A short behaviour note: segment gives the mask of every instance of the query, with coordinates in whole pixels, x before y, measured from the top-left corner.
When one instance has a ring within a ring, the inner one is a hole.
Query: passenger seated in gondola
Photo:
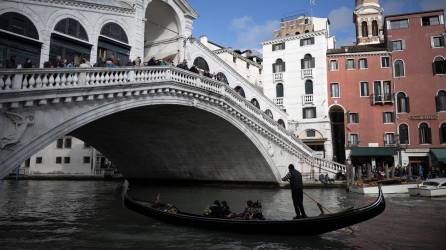
[[[221,202],[223,210],[222,215],[223,218],[233,218],[237,216],[236,214],[231,212],[230,208],[225,200]]]
[[[218,218],[223,217],[223,214],[224,208],[217,199],[216,201],[215,199],[214,203],[204,210],[204,215],[212,217],[216,217]]]
[[[253,212],[252,219],[265,220],[265,219],[262,212],[262,206],[261,202],[257,200],[257,201],[253,203]]]
[[[170,213],[174,214],[178,213],[178,209],[173,205],[171,204],[167,204],[160,202],[160,194],[158,193],[155,200],[152,205],[152,208],[157,209],[161,211]]]
[[[247,205],[243,212],[237,216],[237,218],[242,219],[249,220],[253,218],[254,213],[253,202],[250,200],[248,200],[247,203]]]

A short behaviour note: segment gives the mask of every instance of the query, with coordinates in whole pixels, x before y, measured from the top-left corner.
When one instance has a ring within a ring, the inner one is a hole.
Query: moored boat
[[[247,220],[218,218],[203,216],[179,211],[175,213],[166,212],[152,207],[153,203],[143,201],[139,201],[131,197],[126,193],[124,196],[124,203],[127,208],[143,215],[162,221],[175,224],[221,230],[234,232],[264,234],[281,234],[304,235],[316,235],[336,230],[356,224],[370,219],[382,213],[385,209],[385,199],[381,190],[377,199],[372,203],[364,207],[349,209],[336,213],[291,220]]]
[[[417,186],[419,187],[409,188],[409,194],[412,196],[423,196],[427,197],[440,196],[446,196],[446,178],[433,178],[435,179],[431,179],[424,181],[421,185]]]

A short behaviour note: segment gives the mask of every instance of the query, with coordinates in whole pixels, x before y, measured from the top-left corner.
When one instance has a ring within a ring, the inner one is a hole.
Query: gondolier
[[[282,181],[289,181],[292,194],[292,198],[294,207],[295,209],[296,215],[297,216],[292,219],[306,218],[307,216],[304,210],[303,203],[303,186],[302,177],[301,173],[294,168],[294,165],[290,164],[288,168],[289,170],[288,174],[284,177],[283,176]]]

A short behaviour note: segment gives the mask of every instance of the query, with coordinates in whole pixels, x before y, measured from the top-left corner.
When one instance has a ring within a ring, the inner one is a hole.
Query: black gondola
[[[174,214],[162,211],[151,207],[152,203],[140,201],[131,198],[125,191],[124,200],[124,205],[131,210],[149,217],[170,223],[190,226],[207,228],[235,232],[263,234],[274,234],[315,235],[337,230],[346,227],[368,220],[382,213],[385,209],[385,200],[380,187],[379,197],[373,203],[360,208],[350,209],[336,213],[291,220],[250,220],[230,219],[216,218],[181,212]]]

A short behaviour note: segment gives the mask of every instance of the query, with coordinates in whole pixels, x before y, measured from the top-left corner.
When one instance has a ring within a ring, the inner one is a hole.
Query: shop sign
[[[433,114],[429,115],[417,115],[409,116],[409,119],[414,120],[438,120],[438,115],[436,114]]]

